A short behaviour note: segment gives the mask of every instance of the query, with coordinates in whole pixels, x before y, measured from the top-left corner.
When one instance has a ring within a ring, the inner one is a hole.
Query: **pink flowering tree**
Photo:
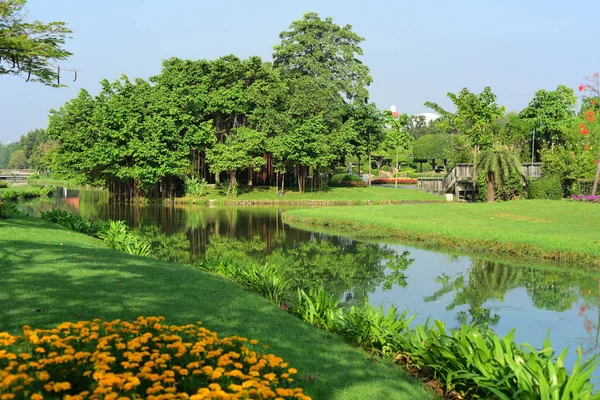
[[[580,133],[583,135],[588,136],[592,130],[594,123],[600,123],[600,73],[595,73],[590,77],[585,77],[585,83],[579,85],[578,90],[583,93],[582,106],[582,110],[585,110],[585,122],[580,125]],[[600,176],[600,145],[598,145],[596,140],[597,152],[597,157],[595,158],[596,170],[591,194],[595,196]],[[593,149],[593,145],[586,139],[584,146],[585,151],[590,151]]]

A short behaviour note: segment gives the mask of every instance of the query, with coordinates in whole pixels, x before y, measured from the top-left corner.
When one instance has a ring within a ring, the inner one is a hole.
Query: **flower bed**
[[[417,183],[417,179],[409,178],[378,178],[371,181],[372,184],[395,184],[397,179],[397,183],[406,185],[407,184],[415,184]]]
[[[215,398],[223,399],[252,398],[310,399],[301,388],[294,388],[292,376],[298,372],[274,354],[262,355],[251,349],[257,347],[258,342],[237,336],[221,338],[198,323],[182,326],[162,325],[163,317],[140,317],[132,323],[117,320],[110,322],[93,321],[72,323],[66,322],[51,330],[33,329],[25,325],[22,336],[14,336],[4,332],[0,334],[0,368],[3,372],[0,382],[0,393],[7,398],[37,399],[62,397],[73,399],[115,399],[122,397],[133,399],[184,398],[194,399]]]
[[[600,203],[600,195],[586,195],[580,194],[582,195],[572,195],[572,200],[576,201],[591,202]]]

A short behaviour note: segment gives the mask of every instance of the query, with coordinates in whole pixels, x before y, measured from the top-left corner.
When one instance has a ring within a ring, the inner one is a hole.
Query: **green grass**
[[[549,259],[555,261],[578,263],[600,267],[600,208],[598,204],[566,201],[523,200],[510,202],[486,203],[409,204],[397,206],[377,206],[361,208],[360,213],[354,208],[334,207],[314,209],[289,210],[283,215],[286,222],[310,225],[331,230],[349,232],[352,237],[367,239],[385,238],[413,242],[425,247],[443,247],[457,251],[488,254],[500,254],[520,257]]]
[[[318,330],[276,307],[263,298],[219,277],[176,264],[126,255],[104,247],[99,240],[66,230],[57,225],[28,217],[16,217],[0,221],[0,271],[2,278],[2,289],[0,293],[0,331],[18,332],[24,324],[44,328],[52,327],[63,321],[89,320],[94,318],[131,320],[139,316],[161,315],[167,317],[167,323],[184,324],[202,321],[206,327],[223,335],[238,335],[257,339],[270,347],[269,351],[282,357],[299,370],[299,378],[311,376],[316,379],[301,379],[299,383],[313,399],[408,399],[433,398],[432,394],[419,382],[412,379],[400,368],[387,363],[369,359],[366,354],[343,343],[341,339]]]
[[[313,191],[307,191],[302,194],[296,191],[286,191],[284,196],[279,196],[276,188],[270,187],[262,187],[258,188],[242,188],[237,197],[228,197],[221,191],[208,187],[205,196],[198,198],[191,197],[177,199],[183,202],[199,200],[204,201],[211,199],[223,202],[268,201],[288,202],[292,203],[316,201],[331,202],[352,202],[361,204],[370,201],[376,202],[427,201],[445,201],[444,197],[424,193],[413,189],[401,188],[395,189],[392,187],[368,187],[364,188],[358,187],[348,188],[344,187]]]
[[[19,192],[34,189],[39,189],[39,186],[29,184],[25,185],[10,185],[10,183],[8,188],[0,188],[0,193],[1,193],[6,190],[11,190],[17,192]]]

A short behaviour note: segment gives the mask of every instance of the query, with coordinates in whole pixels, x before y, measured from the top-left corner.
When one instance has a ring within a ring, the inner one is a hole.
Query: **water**
[[[445,321],[448,327],[457,327],[462,321],[484,323],[501,335],[516,327],[516,342],[527,342],[540,349],[547,334],[558,354],[566,347],[570,348],[566,364],[571,365],[575,362],[577,346],[581,347],[586,360],[599,352],[600,330],[600,282],[597,274],[589,274],[574,266],[557,268],[522,265],[445,254],[392,243],[367,243],[340,236],[334,236],[291,228],[283,223],[280,208],[269,207],[237,208],[232,207],[210,208],[203,206],[184,206],[164,207],[159,205],[139,206],[109,203],[107,192],[60,189],[52,200],[31,202],[27,206],[29,213],[35,215],[55,207],[69,210],[90,219],[121,219],[152,243],[157,256],[171,261],[190,262],[201,257],[225,257],[243,261],[267,262],[279,266],[292,278],[295,285],[307,288],[323,285],[350,305],[368,302],[386,307],[393,305],[417,314],[416,321],[423,322],[430,316]],[[594,384],[600,388],[600,368],[594,375]]]

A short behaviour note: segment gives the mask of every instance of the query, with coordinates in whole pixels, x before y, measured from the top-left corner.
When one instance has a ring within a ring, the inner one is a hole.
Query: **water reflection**
[[[345,237],[333,236],[290,228],[282,222],[280,208],[212,208],[197,206],[164,207],[155,205],[139,206],[110,203],[106,192],[61,190],[53,200],[30,202],[27,209],[32,215],[58,206],[91,219],[121,219],[152,243],[155,254],[161,259],[186,263],[193,262],[201,257],[226,257],[242,262],[268,263],[279,266],[292,278],[295,286],[307,288],[323,285],[332,293],[343,298],[350,305],[368,301],[374,305],[393,305],[419,314],[416,321],[423,322],[429,316],[440,319],[452,327],[464,322],[489,326],[502,335],[517,327],[516,340],[540,346],[548,332],[557,352],[568,346],[572,348],[567,362],[573,364],[575,357],[574,347],[581,346],[587,357],[598,353],[600,333],[600,285],[597,274],[590,274],[576,267],[544,268],[528,265],[515,265],[492,261],[453,256],[394,244],[379,244],[359,242]]]

